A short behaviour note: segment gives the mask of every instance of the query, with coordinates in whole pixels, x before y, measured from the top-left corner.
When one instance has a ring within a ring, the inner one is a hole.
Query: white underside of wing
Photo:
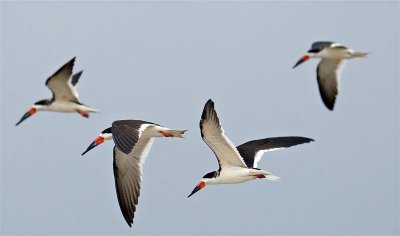
[[[154,125],[152,124],[143,124],[140,126],[139,133],[139,138],[137,142],[133,148],[131,152],[134,157],[140,159],[141,164],[145,164],[144,163],[149,153],[155,137],[155,134],[153,129]]]
[[[115,145],[115,160],[114,164],[118,167],[114,169],[118,199],[122,213],[125,219],[129,223],[133,220],[136,207],[140,193],[141,184],[142,180],[142,166],[139,160],[132,157],[132,153],[127,155],[121,151]]]
[[[58,77],[51,78],[47,85],[52,92],[53,92],[55,99],[55,100],[62,101],[64,100],[69,101],[74,100],[78,101],[79,97],[75,87],[72,85],[71,81],[71,77],[67,78],[61,78],[63,77]]]
[[[116,146],[116,156],[115,160],[118,167],[118,172],[122,177],[127,175],[127,174],[131,175],[133,179],[141,178],[142,174],[140,170],[140,173],[136,173],[135,171],[132,171],[134,166],[138,166],[139,162],[140,163],[139,159],[134,157],[134,153],[132,152],[128,154],[126,154],[121,151]]]
[[[318,74],[319,72],[320,81],[319,81],[326,91],[337,89],[340,85],[340,81],[342,72],[345,64],[345,60],[331,59],[322,59],[319,65],[319,69]]]
[[[76,98],[77,99],[79,98],[76,88],[73,86],[71,82],[72,78],[71,76],[66,83],[62,85],[61,83],[60,86],[66,86],[66,91],[67,91],[69,92],[65,94],[68,96],[72,96]]]
[[[213,125],[206,121],[203,125],[202,133],[204,134],[203,139],[210,147],[216,155],[219,161],[222,168],[232,166],[237,166],[246,167],[246,166],[235,146],[229,139],[229,138],[225,136],[222,126],[220,130]]]
[[[258,151],[255,155],[254,157],[254,161],[253,168],[257,168],[258,164],[262,157],[265,152],[276,151],[274,150],[285,149],[282,147],[280,148],[275,148],[263,150]]]
[[[70,87],[71,94],[75,97],[77,98],[75,99],[79,99],[79,96],[76,89],[71,83],[71,79],[70,78],[68,85],[69,89]]]
[[[138,141],[134,147],[131,152],[133,158],[135,158],[139,160],[142,165],[144,164],[147,157],[150,151],[154,138],[151,138],[141,137]]]

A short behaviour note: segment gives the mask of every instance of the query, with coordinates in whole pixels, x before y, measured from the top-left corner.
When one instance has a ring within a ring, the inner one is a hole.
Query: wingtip
[[[186,137],[182,136],[183,134],[189,130],[182,130],[182,135],[181,134],[180,138],[186,139],[184,138]]]
[[[79,76],[80,78],[81,74],[82,76],[83,70],[79,71],[78,72],[73,75],[75,76]]]
[[[329,111],[333,111],[334,109],[335,104],[336,100],[336,94],[335,97],[331,98],[329,98],[320,91],[322,100],[324,105],[325,105],[325,106]]]
[[[328,105],[330,106],[326,105],[327,109],[330,111],[334,111],[334,105]]]
[[[214,105],[214,103],[212,99],[211,98],[207,100],[206,104],[207,106],[207,104]]]
[[[74,64],[75,63],[76,57],[75,55],[74,57],[70,59],[70,61],[66,64],[71,64],[69,63]]]
[[[133,222],[133,217],[132,215],[132,219],[130,219],[126,221],[129,227],[132,228]]]
[[[209,99],[206,103],[203,110],[201,117],[201,119],[206,119],[208,110],[213,109],[214,109],[214,101],[213,103],[212,99]]]
[[[303,143],[307,143],[314,142],[316,141],[312,138],[306,137],[300,137],[303,141]]]

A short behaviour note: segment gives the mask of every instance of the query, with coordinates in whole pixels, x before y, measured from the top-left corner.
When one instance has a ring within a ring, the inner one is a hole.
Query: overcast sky
[[[202,235],[332,234],[337,235],[366,234],[399,234],[399,17],[399,1],[339,2],[289,2],[254,1],[184,2],[180,1],[126,2],[89,1],[81,2],[21,2],[1,1],[1,234],[76,235],[100,234],[107,235],[165,235],[169,234]],[[282,178],[276,182],[260,180],[234,185],[208,186],[190,198],[186,198],[203,175],[219,168],[214,154],[201,139],[198,124],[204,104],[209,98],[213,99],[221,122],[229,138],[237,145],[250,140],[269,137],[295,135],[313,138],[315,142],[265,154],[259,166]],[[144,167],[144,179],[133,227],[129,228],[123,218],[116,198],[112,165],[112,142],[105,143],[82,157],[82,153],[98,134],[117,119],[141,119],[178,129],[188,129],[184,139],[156,139]],[[315,74],[318,61],[313,59],[292,70],[293,64],[318,40],[332,40],[357,50],[372,52],[367,58],[348,61],[343,71],[339,93],[334,112],[327,110],[321,101]],[[81,102],[102,111],[86,119],[77,114],[39,112],[15,128],[15,124],[34,102],[51,96],[51,92],[43,85],[48,77],[75,55],[76,59],[74,71],[85,70],[77,87]]]

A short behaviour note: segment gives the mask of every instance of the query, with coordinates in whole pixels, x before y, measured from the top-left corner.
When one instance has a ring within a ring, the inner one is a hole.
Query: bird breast
[[[241,167],[231,167],[229,168],[225,168],[220,171],[220,175],[216,178],[212,179],[214,180],[209,183],[212,184],[234,184],[246,182],[250,180],[252,180],[256,178],[254,175],[250,174],[250,169]]]

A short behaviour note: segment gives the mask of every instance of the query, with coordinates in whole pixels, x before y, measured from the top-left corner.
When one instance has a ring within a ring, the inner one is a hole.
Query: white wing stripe
[[[274,148],[262,150],[260,150],[255,154],[254,158],[254,162],[253,167],[256,168],[257,168],[258,164],[260,161],[262,157],[265,152],[275,151],[276,150],[283,149],[286,147],[283,147],[279,148]]]

